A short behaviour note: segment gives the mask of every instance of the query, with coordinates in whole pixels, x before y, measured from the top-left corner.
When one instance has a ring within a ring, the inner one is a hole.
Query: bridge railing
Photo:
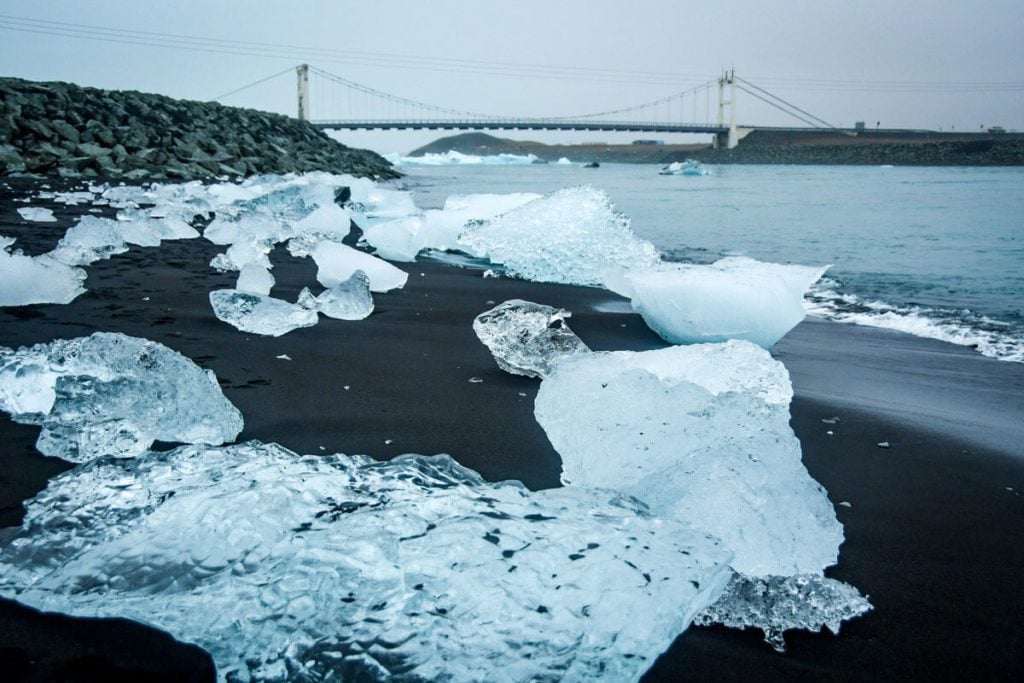
[[[395,118],[391,119],[351,119],[315,120],[310,123],[320,128],[351,129],[488,129],[579,130],[700,133],[717,134],[727,132],[727,127],[703,123],[640,121],[607,121],[528,118],[496,119],[489,118],[463,119]]]

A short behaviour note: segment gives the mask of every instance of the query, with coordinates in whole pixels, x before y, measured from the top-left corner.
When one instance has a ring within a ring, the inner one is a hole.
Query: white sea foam
[[[1010,325],[966,310],[953,311],[916,306],[902,307],[875,300],[864,299],[854,294],[835,291],[838,284],[834,280],[825,279],[810,291],[804,301],[804,308],[808,314],[842,323],[850,323],[893,330],[924,338],[934,339],[971,348],[988,357],[1011,362],[1024,362],[1024,338],[1013,333]]]

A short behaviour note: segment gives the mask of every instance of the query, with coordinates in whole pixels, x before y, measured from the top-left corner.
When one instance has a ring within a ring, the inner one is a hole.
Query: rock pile
[[[321,171],[384,179],[400,176],[385,159],[370,151],[349,148],[328,137],[312,125],[281,115],[205,102],[178,100],[166,96],[129,91],[109,91],[57,82],[40,83],[11,78],[0,78],[0,175],[27,173],[68,177],[96,177],[134,179],[192,179],[219,176],[247,176],[252,174]]]

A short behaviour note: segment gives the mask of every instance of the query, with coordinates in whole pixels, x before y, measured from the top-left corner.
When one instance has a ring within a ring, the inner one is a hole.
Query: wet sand
[[[875,611],[844,626],[842,634],[790,634],[788,653],[777,655],[754,633],[702,628],[685,632],[647,674],[646,680],[1015,679],[1024,674],[1024,645],[1018,623],[1024,602],[1024,500],[1024,365],[993,361],[966,349],[886,331],[807,320],[777,345],[774,354],[790,368],[796,393],[791,418],[810,473],[827,488],[848,538],[830,575],[851,582],[871,597]],[[409,452],[449,453],[490,480],[518,478],[534,489],[557,486],[560,462],[531,412],[539,381],[505,374],[470,329],[473,317],[505,299],[522,298],[571,310],[570,326],[594,349],[650,349],[664,345],[636,315],[597,311],[617,298],[602,290],[482,278],[480,272],[427,262],[402,265],[411,275],[405,289],[376,297],[373,316],[358,322],[328,320],[274,339],[246,334],[214,319],[206,296],[211,289],[233,286],[235,276],[210,270],[208,261],[222,249],[201,239],[132,250],[90,267],[86,293],[71,304],[0,309],[0,345],[13,347],[107,330],[154,339],[214,371],[247,421],[240,439],[275,441],[301,453],[365,453],[382,459]],[[147,627],[119,620],[84,620],[37,613],[0,600],[0,661],[15,680],[210,680],[213,670],[206,654]],[[34,453],[37,428],[15,424],[0,416],[0,527],[19,524],[23,502],[70,465]],[[10,199],[25,187],[0,191],[0,234],[13,235],[30,254],[46,250],[87,207],[54,206],[59,224],[24,224]],[[271,294],[293,301],[302,286],[315,284],[315,266],[278,248],[272,255],[277,286]]]

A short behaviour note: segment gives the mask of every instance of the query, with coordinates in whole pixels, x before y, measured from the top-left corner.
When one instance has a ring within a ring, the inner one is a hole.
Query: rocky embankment
[[[277,114],[130,91],[109,91],[56,82],[41,83],[0,77],[0,175],[29,174],[70,177],[101,177],[115,179],[194,179],[218,176],[246,176],[255,174],[321,171],[384,179],[401,175],[384,158],[370,151],[348,148],[307,123]]]

